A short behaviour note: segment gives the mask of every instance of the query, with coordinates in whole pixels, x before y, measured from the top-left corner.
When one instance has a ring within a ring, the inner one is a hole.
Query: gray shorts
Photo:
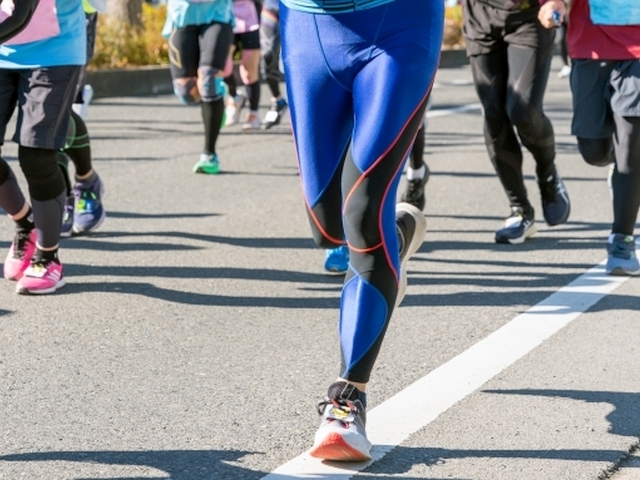
[[[71,108],[81,66],[57,66],[55,67],[10,70],[0,69],[0,144],[4,142],[7,126],[17,105],[18,108],[16,129],[12,140],[20,145],[34,148],[51,149],[64,148]]]
[[[608,138],[614,133],[613,112],[622,117],[640,117],[640,59],[619,61],[610,61],[579,59],[572,60],[571,85],[573,96],[573,115],[571,131],[573,135],[584,138]]]

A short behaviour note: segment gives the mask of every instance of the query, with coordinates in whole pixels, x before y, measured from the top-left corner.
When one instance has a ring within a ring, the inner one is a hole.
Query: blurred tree
[[[137,27],[142,27],[142,8],[143,0],[108,0],[107,14],[111,20],[117,23]]]

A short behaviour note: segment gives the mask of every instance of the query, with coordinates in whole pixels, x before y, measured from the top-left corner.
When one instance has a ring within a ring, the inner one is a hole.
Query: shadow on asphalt
[[[450,461],[479,458],[486,459],[528,459],[603,462],[616,464],[626,456],[627,452],[612,450],[596,450],[560,449],[538,450],[502,450],[490,449],[486,450],[431,448],[419,448],[399,446],[393,450],[382,460],[375,463],[357,476],[357,480],[377,480],[387,478],[383,475],[401,475],[402,480],[419,478],[423,480],[430,480],[431,477],[407,477],[402,474],[410,471],[417,466],[422,465],[426,466],[443,465]]]
[[[537,396],[542,397],[563,398],[591,403],[604,403],[609,404],[615,409],[605,417],[610,424],[609,434],[636,437],[640,434],[640,393],[631,392],[593,391],[542,389],[511,389],[499,390],[481,390],[485,393],[504,395]]]
[[[265,472],[254,471],[230,464],[239,460],[246,455],[256,453],[236,450],[185,450],[147,451],[70,451],[25,453],[0,456],[0,462],[58,462],[62,461],[104,465],[146,467],[155,469],[165,472],[169,476],[155,477],[146,475],[142,476],[126,477],[126,480],[165,480],[169,478],[173,480],[200,480],[221,479],[256,480],[264,476]],[[76,480],[100,480],[105,477],[78,477],[72,474],[69,478]],[[103,467],[98,467],[102,476],[105,472]],[[91,467],[85,466],[84,470]]]

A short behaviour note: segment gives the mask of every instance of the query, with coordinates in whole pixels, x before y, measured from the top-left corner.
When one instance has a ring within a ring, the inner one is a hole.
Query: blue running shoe
[[[348,270],[349,252],[347,245],[343,245],[334,249],[327,249],[325,255],[325,262],[324,267],[326,271],[333,273],[344,274]]]
[[[636,246],[634,237],[621,234],[613,234],[610,238],[607,247],[608,253],[608,257],[606,265],[606,272],[609,275],[624,276],[636,276],[640,274],[640,265],[636,255]]]
[[[99,227],[106,217],[106,212],[101,201],[104,194],[104,187],[99,176],[98,175],[92,183],[76,182],[73,189],[75,200],[75,209],[73,227],[73,234],[84,234]]]

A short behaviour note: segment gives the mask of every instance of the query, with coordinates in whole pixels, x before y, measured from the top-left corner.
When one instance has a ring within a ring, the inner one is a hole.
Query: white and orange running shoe
[[[310,452],[311,456],[325,460],[352,462],[369,461],[370,457],[371,444],[367,438],[365,430],[366,416],[365,410],[366,406],[366,396],[354,386],[344,381],[333,383],[329,388],[327,396],[318,406],[318,411],[322,417],[322,422],[315,436],[315,442]]]

